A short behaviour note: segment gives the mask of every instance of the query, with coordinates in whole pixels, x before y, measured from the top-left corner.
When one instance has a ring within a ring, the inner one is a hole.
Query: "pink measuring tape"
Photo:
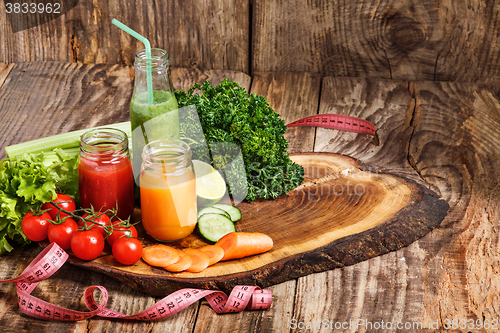
[[[286,124],[287,127],[297,127],[301,126],[322,127],[327,128],[347,131],[374,136],[376,136],[376,131],[375,126],[371,123],[369,121],[351,116],[338,114],[320,114],[316,115],[308,116]]]
[[[56,244],[52,243],[39,254],[17,278],[6,280],[0,280],[0,283],[17,283],[17,290],[19,306],[22,313],[41,319],[63,321],[73,321],[84,320],[96,316],[147,321],[164,319],[180,311],[204,297],[215,311],[220,314],[225,313],[238,312],[248,309],[267,309],[271,306],[272,298],[271,291],[254,286],[236,286],[231,292],[229,297],[221,291],[185,288],[177,291],[167,296],[147,309],[132,315],[127,315],[105,308],[108,298],[108,291],[103,286],[90,286],[84,291],[85,303],[90,312],[76,311],[57,306],[34,297],[31,293],[40,281],[47,279],[57,271],[70,256]],[[98,305],[94,298],[93,293],[98,288],[103,294],[102,304]]]

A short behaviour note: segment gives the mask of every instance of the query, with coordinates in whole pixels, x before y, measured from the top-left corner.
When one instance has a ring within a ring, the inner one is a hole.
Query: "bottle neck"
[[[152,48],[151,51],[151,58],[148,59],[146,53],[145,49],[140,50],[135,53],[135,60],[134,65],[136,69],[143,70],[147,70],[148,65],[151,66],[151,69],[154,70],[168,69],[169,65],[169,58],[167,53],[164,49]]]
[[[112,128],[101,128],[95,129],[86,132],[81,136],[80,145],[80,156],[86,159],[98,161],[111,161],[127,157],[129,153],[128,146],[128,138],[126,133],[120,130]]]
[[[148,71],[151,71],[152,91],[167,91],[172,92],[169,76],[168,68],[169,66],[169,60],[167,52],[165,50],[152,48],[151,51],[151,58],[147,60],[145,49],[136,52],[134,66],[135,66],[134,95],[139,95],[146,94],[148,91],[147,87],[148,77]]]
[[[178,172],[183,172],[184,169],[191,168],[192,164],[191,158],[192,154],[190,147],[184,142],[180,140],[170,139],[162,139],[151,142],[144,147],[142,156],[143,160],[143,169],[146,170],[157,173],[170,174],[174,174]]]

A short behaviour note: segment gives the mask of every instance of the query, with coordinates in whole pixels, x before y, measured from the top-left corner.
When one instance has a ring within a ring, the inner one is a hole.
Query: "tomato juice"
[[[81,157],[78,168],[78,172],[80,188],[80,204],[82,208],[88,208],[92,205],[96,211],[103,211],[114,208],[118,205],[118,209],[117,216],[122,219],[126,219],[133,214],[134,206],[134,183],[131,163],[129,157],[125,156],[110,161],[92,160]]]
[[[109,128],[102,128],[89,131],[83,134],[80,143],[80,151],[78,169],[80,200],[80,204],[81,208],[89,208],[93,207],[96,212],[101,211],[118,208],[117,212],[117,216],[122,219],[127,219],[132,215],[134,208],[134,180],[131,159],[130,161],[128,146],[128,137],[123,131]]]

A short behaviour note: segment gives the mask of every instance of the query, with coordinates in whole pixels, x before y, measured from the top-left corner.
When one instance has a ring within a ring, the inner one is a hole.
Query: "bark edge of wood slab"
[[[408,179],[393,174],[365,172],[360,164],[352,158],[331,153],[292,153],[291,158],[305,166],[306,174],[302,185],[288,194],[274,200],[266,200],[239,204],[243,214],[243,220],[235,224],[242,231],[260,231],[270,235],[275,241],[275,247],[268,253],[238,261],[229,261],[217,264],[202,277],[193,273],[169,273],[161,268],[151,267],[141,261],[133,266],[122,266],[115,261],[109,251],[93,261],[87,262],[70,256],[69,263],[113,277],[132,288],[154,296],[163,296],[183,288],[218,289],[228,293],[235,285],[244,284],[265,287],[310,274],[350,265],[403,248],[427,234],[443,220],[449,207],[436,193]],[[330,193],[323,195],[324,184],[336,187],[340,184],[348,189],[354,187],[348,182],[353,179],[362,182],[369,193],[355,197]],[[198,247],[206,244],[197,235],[193,235],[174,245],[180,247]],[[311,187],[322,185],[320,195],[311,194]],[[383,220],[375,226],[365,223],[378,218]],[[396,193],[387,206],[385,202],[392,192]],[[146,246],[152,242],[147,235],[143,239]],[[393,205],[402,205],[394,212],[389,212]],[[295,216],[309,216],[310,220],[298,218],[294,221]],[[399,191],[408,197],[401,201]],[[353,228],[359,232],[346,235]],[[240,271],[229,271],[236,265]],[[378,212],[376,207],[382,207]]]

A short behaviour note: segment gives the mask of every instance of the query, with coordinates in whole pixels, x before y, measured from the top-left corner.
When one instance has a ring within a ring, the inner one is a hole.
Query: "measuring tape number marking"
[[[108,291],[102,286],[89,286],[84,293],[85,303],[90,312],[84,312],[67,309],[47,302],[30,295],[39,282],[48,278],[56,272],[70,256],[56,244],[52,243],[43,250],[27,267],[20,276],[7,280],[0,280],[0,283],[16,283],[20,312],[40,319],[62,321],[73,321],[84,320],[96,316],[147,321],[164,319],[184,309],[204,297],[215,312],[222,314],[226,313],[239,312],[244,310],[267,309],[272,305],[272,294],[270,290],[260,288],[256,286],[237,285],[231,292],[229,296],[220,291],[188,288],[179,290],[167,296],[147,309],[132,315],[127,315],[105,308],[108,300]],[[98,304],[94,298],[94,292],[97,288],[102,294],[102,304]]]

